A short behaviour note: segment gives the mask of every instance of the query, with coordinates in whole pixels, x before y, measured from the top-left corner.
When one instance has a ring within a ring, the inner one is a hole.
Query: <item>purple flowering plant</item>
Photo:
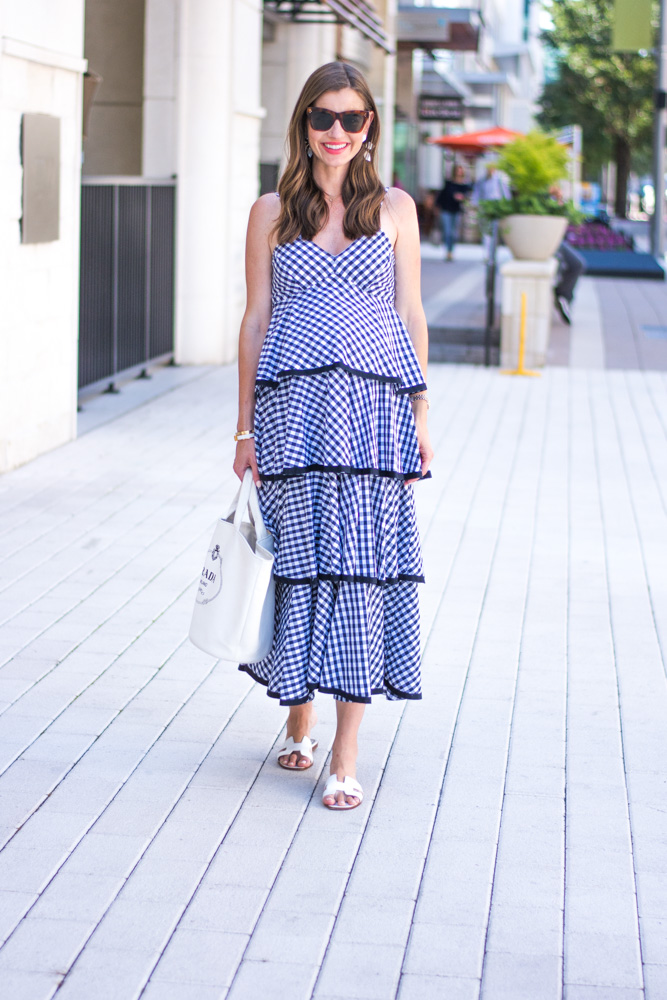
[[[566,241],[576,249],[591,250],[613,251],[624,252],[633,250],[634,242],[632,237],[612,229],[607,225],[601,222],[592,220],[569,226],[566,235]]]

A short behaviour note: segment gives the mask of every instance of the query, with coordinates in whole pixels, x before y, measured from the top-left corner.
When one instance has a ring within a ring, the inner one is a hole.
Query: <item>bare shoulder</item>
[[[277,220],[280,212],[280,201],[274,192],[260,196],[254,203],[251,208],[249,221],[251,226],[259,230],[265,229],[267,233]]]
[[[248,248],[257,253],[271,252],[273,231],[280,212],[280,200],[273,192],[259,197],[251,207],[248,224],[247,241]]]
[[[407,247],[419,247],[418,227],[416,205],[412,197],[401,188],[392,187],[387,190],[383,205],[384,227],[392,242],[395,253]]]
[[[385,197],[385,203],[391,213],[398,223],[402,221],[406,222],[414,218],[416,214],[416,206],[414,200],[409,193],[400,188],[394,187],[390,187],[387,191]]]

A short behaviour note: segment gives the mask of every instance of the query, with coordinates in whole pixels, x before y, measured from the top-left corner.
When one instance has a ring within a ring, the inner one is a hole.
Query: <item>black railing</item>
[[[485,283],[486,305],[486,318],[484,336],[484,364],[488,367],[491,362],[491,349],[493,338],[498,332],[496,328],[496,301],[495,303],[497,265],[496,261],[498,241],[498,221],[494,220],[491,225],[490,239],[486,264],[486,279]]]
[[[111,388],[118,374],[142,369],[149,361],[168,358],[173,354],[174,296],[174,236],[175,188],[172,182],[127,178],[86,178],[82,185],[79,368],[79,389],[108,382]]]

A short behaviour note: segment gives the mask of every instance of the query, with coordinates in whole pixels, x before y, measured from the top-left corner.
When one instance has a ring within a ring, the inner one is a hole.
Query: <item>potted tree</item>
[[[499,220],[505,242],[517,259],[546,260],[554,254],[564,235],[569,221],[575,221],[578,214],[571,202],[565,203],[558,193],[557,184],[566,176],[568,155],[567,150],[552,137],[536,130],[514,140],[503,148],[497,162],[498,167],[508,175],[512,192],[512,198],[480,202],[480,214],[485,221]]]

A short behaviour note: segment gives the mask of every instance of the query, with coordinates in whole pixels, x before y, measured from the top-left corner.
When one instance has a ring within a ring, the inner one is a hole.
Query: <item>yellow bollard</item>
[[[520,322],[519,340],[518,367],[512,370],[501,370],[502,374],[518,375],[527,376],[539,377],[541,372],[524,369],[525,348],[526,313],[527,309],[527,296],[525,292],[521,292],[521,299]]]

